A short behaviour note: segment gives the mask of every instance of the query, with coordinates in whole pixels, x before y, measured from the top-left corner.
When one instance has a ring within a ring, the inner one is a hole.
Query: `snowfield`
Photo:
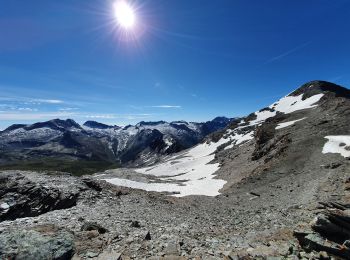
[[[328,142],[324,145],[322,153],[326,154],[327,153],[337,153],[341,154],[344,158],[350,157],[350,135],[346,135],[342,136],[327,136],[324,138],[328,139]]]
[[[106,181],[116,185],[147,190],[147,191],[170,192],[177,193],[173,195],[179,197],[191,195],[197,195],[216,196],[220,194],[219,191],[224,185],[226,181],[218,179],[214,179],[215,175],[214,174],[219,168],[219,163],[209,164],[214,158],[214,153],[219,146],[229,141],[228,139],[223,138],[216,143],[206,143],[200,144],[178,155],[171,157],[163,163],[150,167],[136,169],[137,172],[148,175],[153,175],[161,178],[162,181],[167,181],[168,183],[143,183],[119,178],[105,179]],[[181,181],[181,184],[171,183],[168,182],[175,181]]]
[[[254,131],[239,134],[230,129],[225,132],[230,135],[222,138],[217,142],[202,143],[186,151],[170,157],[165,160],[165,162],[149,167],[134,170],[137,172],[146,175],[150,175],[158,177],[163,182],[152,182],[150,183],[134,181],[120,178],[108,178],[103,180],[115,185],[146,190],[146,191],[169,192],[174,193],[174,196],[180,197],[194,195],[216,196],[220,194],[219,191],[225,185],[226,181],[219,179],[215,179],[215,172],[220,168],[219,163],[209,163],[215,159],[215,152],[219,146],[230,143],[225,149],[229,149],[246,141],[253,139]]]
[[[276,130],[284,128],[295,124],[295,123],[303,120],[307,118],[305,117],[303,118],[291,121],[278,124],[276,128],[275,128]]]

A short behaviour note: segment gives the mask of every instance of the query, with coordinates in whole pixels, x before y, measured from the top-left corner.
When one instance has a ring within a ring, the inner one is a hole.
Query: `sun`
[[[130,5],[124,0],[118,0],[114,5],[114,14],[119,26],[125,30],[129,30],[133,29],[136,23],[136,15],[134,10],[131,5]]]

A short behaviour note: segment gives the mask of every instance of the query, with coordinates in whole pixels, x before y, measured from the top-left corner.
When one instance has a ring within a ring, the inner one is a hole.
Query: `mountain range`
[[[17,167],[32,168],[63,170],[74,172],[82,168],[88,170],[100,170],[105,167],[135,166],[156,162],[159,156],[171,154],[193,146],[202,141],[205,136],[226,127],[233,119],[218,117],[210,121],[202,123],[180,121],[168,122],[163,121],[153,122],[141,122],[135,125],[130,125],[123,127],[106,125],[95,121],[88,121],[81,125],[70,119],[65,120],[55,119],[50,121],[37,123],[29,125],[17,124],[9,127],[0,133],[0,167],[5,168]]]

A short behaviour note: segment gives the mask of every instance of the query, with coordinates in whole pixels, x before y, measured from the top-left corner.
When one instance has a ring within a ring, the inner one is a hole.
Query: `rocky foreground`
[[[118,187],[89,177],[79,178],[64,174],[54,173],[46,174],[42,173],[11,171],[0,173],[0,259],[267,259],[350,259],[349,241],[350,233],[349,161],[344,164],[320,166],[329,170],[329,177],[311,184],[299,183],[299,193],[304,193],[305,200],[296,201],[292,198],[293,190],[285,183],[271,183],[268,189],[261,189],[259,194],[250,190],[250,186],[243,183],[240,188],[233,192],[214,197],[193,196],[182,198],[177,198],[164,194]],[[256,186],[265,184],[257,179]],[[295,176],[294,181],[299,182],[299,177]]]

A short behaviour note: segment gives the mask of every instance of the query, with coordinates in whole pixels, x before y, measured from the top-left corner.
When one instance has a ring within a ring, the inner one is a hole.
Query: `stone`
[[[309,234],[302,238],[298,238],[303,248],[304,248],[309,251],[311,250],[320,251],[324,251],[330,254],[342,257],[346,259],[350,259],[350,250],[346,248],[342,247],[338,247],[340,246],[334,242],[327,240],[326,240],[316,233],[311,233],[313,234]]]
[[[179,243],[176,242],[178,241],[169,241],[167,244],[166,248],[165,249],[165,253],[168,255],[179,255],[180,253]]]
[[[51,183],[50,180],[43,178],[42,183],[35,182],[18,172],[14,172],[8,173],[4,172],[0,172],[0,199],[2,202],[0,212],[0,222],[6,220],[12,220],[25,217],[34,217],[53,210],[65,209],[70,208],[76,205],[79,193],[79,189],[69,187],[69,185],[58,187]]]
[[[84,255],[89,258],[94,258],[98,256],[99,254],[96,252],[88,252]]]
[[[327,253],[328,252],[322,251],[321,251],[318,256],[319,259],[322,260],[326,260],[331,259]]]
[[[328,164],[324,167],[327,169],[336,169],[342,165],[342,163],[337,163],[339,162],[335,163]]]
[[[98,192],[101,192],[103,189],[101,185],[98,180],[96,180],[89,178],[83,178],[82,180],[89,188],[94,190]]]
[[[132,221],[131,223],[131,227],[138,228],[142,227],[141,226],[139,222],[137,221]]]
[[[81,231],[91,231],[96,230],[99,232],[97,233],[103,234],[109,231],[100,225],[94,222],[87,222],[83,224],[81,228]]]
[[[64,260],[71,259],[75,251],[73,235],[66,231],[59,231],[52,233],[53,232],[47,234],[32,230],[19,230],[14,231],[7,231],[1,234],[0,239],[0,259],[17,259],[36,260],[41,259]]]
[[[151,236],[149,231],[148,230],[144,237],[144,240],[151,240]]]
[[[100,233],[96,230],[92,230],[90,231],[86,231],[86,235],[88,239],[91,239],[99,236]]]
[[[99,260],[122,260],[122,255],[119,253],[118,253],[113,250],[108,250],[110,251],[103,251],[98,257]]]

